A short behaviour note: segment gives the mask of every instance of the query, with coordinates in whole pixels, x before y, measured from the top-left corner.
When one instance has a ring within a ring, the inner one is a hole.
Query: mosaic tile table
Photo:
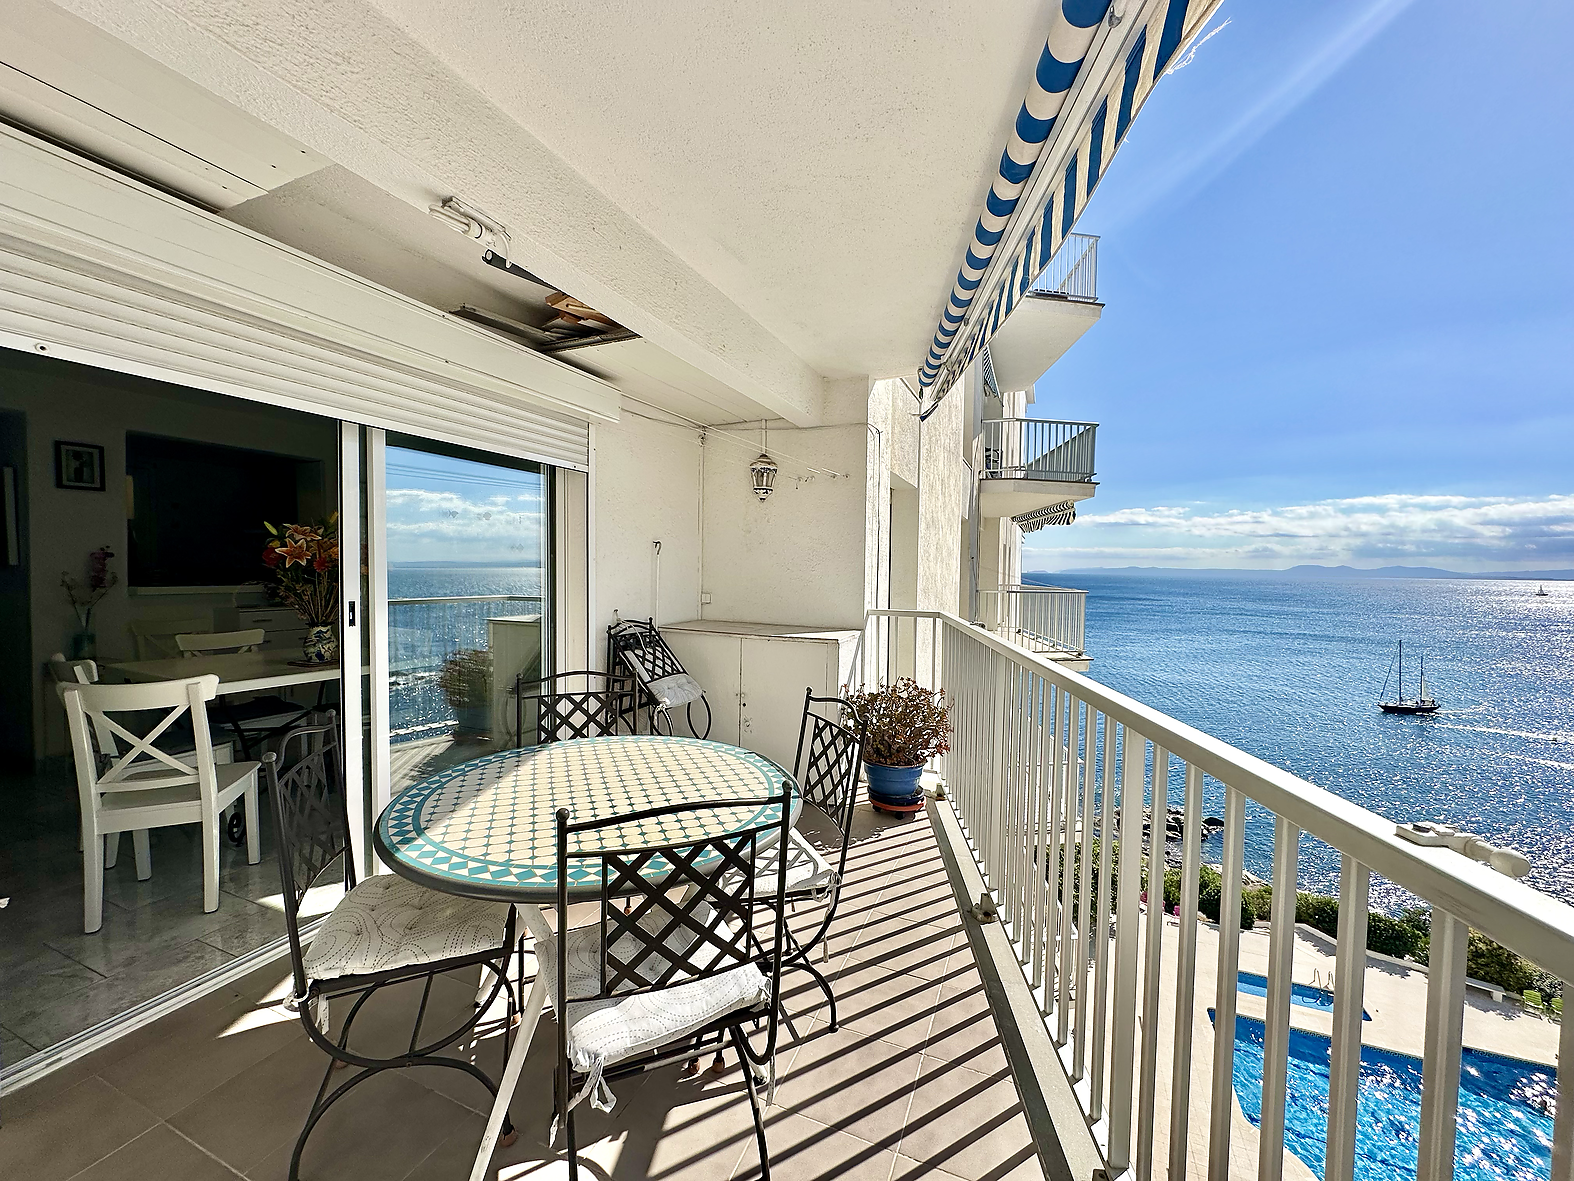
[[[576,740],[496,754],[445,770],[407,788],[384,809],[375,834],[377,853],[396,872],[442,892],[499,901],[549,904],[556,901],[556,810],[566,806],[575,822],[630,813],[671,804],[700,801],[757,800],[780,794],[782,782],[793,777],[769,759],[738,747],[676,736],[621,735]],[[628,848],[706,839],[779,821],[778,807],[767,805],[687,812],[677,817],[634,822],[601,832],[601,845]],[[570,898],[596,898],[600,890],[587,871],[584,883],[570,882]]]
[[[566,806],[575,820],[615,816],[682,802],[760,800],[780,792],[782,781],[794,778],[772,761],[750,751],[720,743],[674,736],[623,735],[583,739],[500,753],[447,769],[406,789],[383,810],[373,838],[379,856],[398,873],[442,892],[520,904],[525,922],[538,936],[547,929],[540,907],[557,901],[556,810]],[[688,812],[670,819],[637,821],[599,832],[602,847],[638,848],[680,840],[712,838],[779,820],[778,804]],[[484,1178],[545,999],[545,980],[539,974],[531,987],[471,1178]],[[598,898],[600,885],[588,877],[582,884],[569,883],[570,897]],[[801,804],[793,782],[793,822]]]

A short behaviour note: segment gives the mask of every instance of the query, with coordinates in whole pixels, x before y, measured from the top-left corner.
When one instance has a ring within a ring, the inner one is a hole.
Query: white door
[[[836,684],[838,644],[833,640],[800,640],[743,636],[741,650],[740,745],[774,760],[789,772],[793,769],[806,687],[816,696],[832,696]]]
[[[711,710],[712,724],[709,734],[711,740],[737,745],[748,745],[740,742],[740,661],[739,636],[689,631],[672,628],[664,630],[663,635],[686,669],[703,688]],[[696,706],[696,719],[702,723],[703,711]],[[683,722],[678,720],[677,733],[685,733]]]

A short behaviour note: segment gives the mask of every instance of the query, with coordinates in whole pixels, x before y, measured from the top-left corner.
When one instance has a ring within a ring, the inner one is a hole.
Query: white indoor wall
[[[232,595],[128,594],[125,441],[127,430],[324,459],[325,490],[331,495],[336,485],[337,426],[333,421],[221,396],[192,392],[133,377],[0,351],[0,407],[25,413],[27,427],[29,571],[33,662],[36,678],[34,696],[34,745],[38,757],[67,751],[62,717],[47,723],[42,669],[51,653],[66,649],[78,625],[60,582],[62,571],[85,579],[88,553],[107,543],[116,556],[112,566],[121,581],[95,609],[93,621],[99,660],[129,659],[135,655],[131,619],[181,618],[234,605]],[[54,486],[54,441],[88,442],[104,447],[106,491],[61,490]]]
[[[606,629],[617,610],[625,618],[655,618],[658,624],[692,620],[700,614],[700,524],[702,447],[698,430],[686,425],[652,420],[626,408],[618,424],[598,427],[595,433],[595,619],[592,626],[593,664],[600,668]],[[653,542],[661,541],[659,603],[654,600],[656,577]]]

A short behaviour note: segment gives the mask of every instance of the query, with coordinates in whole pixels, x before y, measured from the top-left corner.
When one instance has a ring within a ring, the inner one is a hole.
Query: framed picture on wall
[[[57,488],[96,491],[101,492],[105,490],[104,447],[92,444],[57,440],[55,444],[55,471]]]

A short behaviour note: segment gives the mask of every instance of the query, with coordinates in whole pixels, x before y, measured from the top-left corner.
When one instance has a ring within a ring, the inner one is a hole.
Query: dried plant
[[[911,678],[903,678],[890,685],[847,695],[853,721],[864,729],[863,757],[865,761],[888,766],[909,767],[921,764],[948,751],[951,732],[948,704],[943,691],[925,689]]]

